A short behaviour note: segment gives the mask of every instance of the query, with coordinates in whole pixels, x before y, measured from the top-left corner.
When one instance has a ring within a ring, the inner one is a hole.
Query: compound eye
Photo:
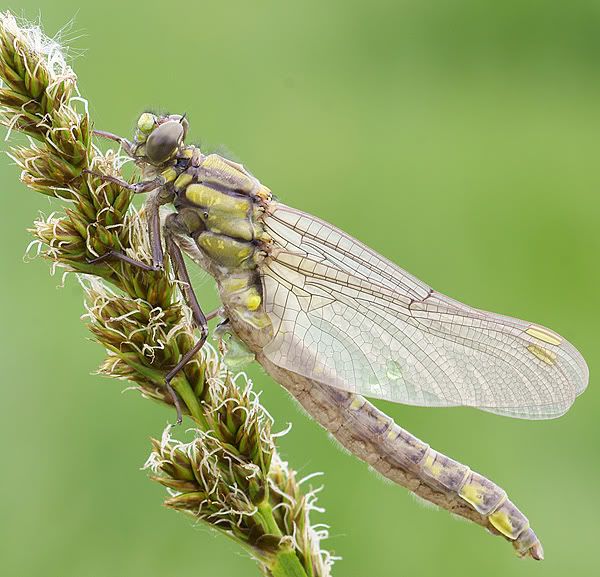
[[[155,129],[149,136],[146,143],[146,156],[153,164],[160,164],[168,160],[175,152],[183,140],[184,134],[184,128],[180,122],[174,121],[167,121]]]
[[[189,128],[189,123],[185,115],[170,115],[167,119],[172,120],[178,122],[183,126],[184,130],[184,140]]]

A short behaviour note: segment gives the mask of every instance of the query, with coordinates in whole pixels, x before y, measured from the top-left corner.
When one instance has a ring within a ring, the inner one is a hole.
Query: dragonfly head
[[[167,164],[175,157],[183,145],[189,126],[186,116],[176,115],[159,116],[146,112],[139,117],[132,147],[132,157],[137,161],[150,164],[157,167]]]

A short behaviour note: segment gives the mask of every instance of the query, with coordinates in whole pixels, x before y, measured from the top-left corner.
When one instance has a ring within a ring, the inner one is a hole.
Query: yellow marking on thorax
[[[243,307],[250,311],[256,311],[260,307],[262,300],[256,288],[252,286],[247,288],[238,295],[238,298],[241,303]]]
[[[217,235],[210,233],[203,233],[198,237],[197,242],[199,246],[205,253],[210,258],[215,261],[218,265],[236,269],[243,267],[247,268],[251,265],[250,258],[254,251],[254,247],[250,244],[240,242],[225,236]]]
[[[255,181],[236,166],[236,163],[230,163],[218,155],[212,154],[206,157],[202,163],[202,181],[210,182],[224,186],[230,186],[236,190],[249,194],[253,191],[256,185]]]
[[[174,182],[175,189],[179,191],[184,189],[188,185],[192,182],[193,178],[192,174],[185,173],[181,173]]]
[[[174,167],[169,167],[167,168],[161,172],[161,177],[162,175],[165,179],[165,183],[171,182],[175,180],[176,179],[178,174]]]
[[[542,327],[534,326],[530,326],[525,332],[531,336],[550,344],[558,346],[562,343],[562,339],[557,336],[546,329]]]
[[[260,307],[262,300],[259,294],[257,293],[248,296],[246,302],[247,309],[251,311],[255,311],[256,310]]]
[[[255,232],[254,227],[248,218],[241,218],[238,216],[232,216],[228,213],[222,211],[217,208],[208,211],[208,215],[205,219],[206,227],[213,232],[219,234],[223,234],[240,240],[251,241],[254,237]]]
[[[229,293],[235,293],[239,292],[248,287],[252,280],[250,273],[245,273],[239,274],[232,274],[225,276],[221,282],[224,289]]]
[[[236,197],[225,194],[203,184],[195,183],[189,185],[186,190],[186,196],[190,201],[199,206],[207,208],[216,208],[229,214],[244,217],[247,215],[250,207],[250,198]]]
[[[545,349],[540,346],[533,344],[527,345],[527,350],[539,359],[549,365],[554,365],[558,356],[553,352]]]
[[[235,307],[253,313],[259,310],[262,303],[262,298],[256,286],[252,285],[253,277],[251,273],[241,273],[237,272],[229,276],[224,277],[221,283],[223,290],[227,293],[228,297]]]
[[[194,153],[194,149],[195,148],[191,147],[183,150],[180,154],[181,157],[191,159]]]

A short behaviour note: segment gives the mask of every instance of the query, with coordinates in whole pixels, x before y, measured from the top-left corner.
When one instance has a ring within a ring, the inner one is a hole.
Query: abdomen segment
[[[257,359],[270,375],[286,388],[300,403],[307,412],[325,428],[347,449],[387,478],[405,487],[421,498],[487,528],[492,533],[502,536],[511,542],[520,556],[530,556],[538,560],[543,559],[543,549],[527,519],[508,498],[505,491],[488,479],[440,453],[399,426],[390,418],[361,396],[329,387],[275,365],[259,353]]]

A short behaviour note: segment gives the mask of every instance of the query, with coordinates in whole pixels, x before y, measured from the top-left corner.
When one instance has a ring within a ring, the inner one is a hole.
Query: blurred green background
[[[293,431],[280,441],[283,454],[304,474],[323,470],[325,486],[320,502],[328,511],[313,520],[331,525],[331,537],[325,545],[344,558],[335,566],[335,576],[457,575],[578,576],[595,572],[600,505],[598,308],[600,235],[600,2],[595,0],[543,0],[299,1],[275,0],[171,3],[148,0],[85,2],[12,1],[6,6],[29,19],[40,19],[50,35],[74,18],[74,28],[68,33],[81,88],[98,127],[129,135],[139,112],[147,108],[189,113],[193,139],[212,149],[224,145],[284,201],[332,221],[442,291],[472,305],[540,322],[567,336],[587,357],[592,375],[590,389],[564,418],[549,422],[518,421],[466,409],[426,409],[378,403],[409,431],[500,483],[529,518],[545,546],[546,561],[517,560],[509,544],[445,513],[420,506],[407,491],[380,480],[362,464],[339,450],[258,367],[250,371],[280,429],[293,422]],[[2,396],[0,434],[4,444],[0,482],[0,571],[3,575],[80,577],[131,576],[226,577],[257,574],[252,561],[231,542],[160,506],[165,493],[139,470],[149,450],[148,436],[158,434],[174,414],[123,390],[124,384],[89,375],[103,357],[81,323],[82,295],[75,278],[49,277],[47,262],[23,263],[29,227],[39,210],[47,214],[59,207],[19,185],[17,168],[6,157],[1,161],[0,270]],[[210,284],[205,282],[207,309],[216,299]]]

